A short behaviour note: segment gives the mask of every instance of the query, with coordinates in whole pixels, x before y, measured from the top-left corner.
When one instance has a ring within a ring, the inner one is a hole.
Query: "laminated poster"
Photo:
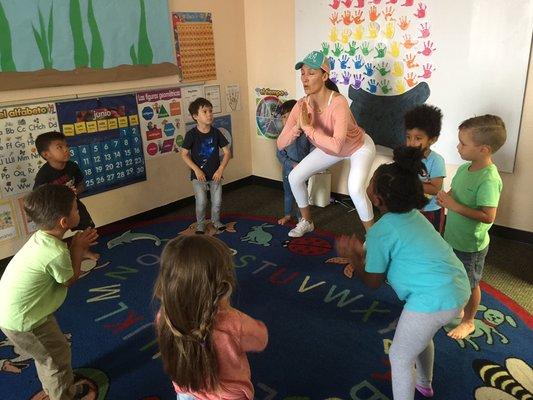
[[[135,95],[126,95],[71,101],[57,104],[58,119],[62,131],[67,138],[67,142],[70,146],[71,160],[77,163],[84,174],[86,190],[81,196],[86,196],[142,181],[146,179],[145,165],[139,126],[139,120]]]
[[[214,39],[211,13],[193,12],[176,12],[172,14],[172,19],[175,43],[175,47],[180,79],[185,82],[216,80],[216,69]]]
[[[31,191],[37,171],[46,161],[40,157],[35,147],[35,138],[40,134],[45,132],[59,129],[55,104],[51,103],[41,103],[43,104],[28,105],[13,107],[0,108],[0,192],[2,197],[19,195]]]
[[[259,135],[269,139],[276,139],[281,132],[283,126],[280,111],[280,107],[283,102],[287,100],[288,92],[285,90],[278,90],[267,88],[256,88],[256,123],[258,136]]]
[[[205,96],[205,98],[211,102],[213,107],[213,113],[216,114],[220,114],[222,111],[220,85],[210,85],[208,86],[204,86]]]
[[[0,242],[8,241],[17,237],[18,235],[17,229],[15,221],[15,216],[11,201],[0,201]]]
[[[20,210],[24,229],[24,233],[27,235],[31,235],[33,233],[38,229],[35,223],[27,214],[24,209],[24,199],[23,197],[18,199],[18,203]]]
[[[181,88],[171,88],[169,89],[137,93],[137,102],[140,114],[140,125],[144,154],[147,159],[154,158],[164,155],[172,154],[176,143],[181,143],[184,137],[185,129],[182,118],[183,114],[181,99]]]

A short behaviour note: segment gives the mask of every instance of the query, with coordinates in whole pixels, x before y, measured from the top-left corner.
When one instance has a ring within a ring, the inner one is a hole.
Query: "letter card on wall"
[[[86,190],[82,196],[90,195],[138,182],[146,179],[145,163],[143,154],[136,100],[134,95],[117,96],[66,102],[57,104],[57,111],[60,128],[67,138],[71,154],[71,160],[78,163],[85,177]]]
[[[39,155],[35,147],[35,138],[40,134],[45,132],[59,129],[56,112],[56,108],[54,103],[39,104],[0,108],[0,193],[2,197],[12,196],[31,191],[36,173],[45,161]]]

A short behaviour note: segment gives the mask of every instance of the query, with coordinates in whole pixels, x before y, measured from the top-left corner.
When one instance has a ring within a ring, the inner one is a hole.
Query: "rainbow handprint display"
[[[373,94],[388,96],[401,94],[415,87],[418,83],[430,80],[435,67],[432,57],[437,48],[431,37],[431,25],[428,19],[428,6],[422,2],[416,3],[411,0],[389,0],[385,2],[378,0],[366,1],[362,0],[355,2],[343,2],[333,1],[326,5],[331,10],[328,18],[329,30],[328,36],[321,46],[323,53],[330,58],[331,73],[330,78],[341,87],[351,86],[355,89],[361,89]]]
[[[331,78],[336,81],[341,93],[349,99],[351,110],[357,121],[372,137],[375,143],[391,148],[404,142],[403,114],[407,109],[427,101],[443,110],[442,134],[435,146],[450,165],[463,163],[457,151],[457,126],[465,119],[474,115],[497,114],[504,120],[507,130],[507,142],[495,155],[495,162],[500,171],[512,172],[515,165],[515,158],[524,107],[525,91],[531,57],[531,40],[533,32],[533,0],[523,0],[510,3],[496,0],[464,0],[457,2],[437,0],[295,0],[295,61],[300,60],[312,50],[320,50],[331,58]],[[305,95],[300,88],[300,75],[296,74],[296,97]]]

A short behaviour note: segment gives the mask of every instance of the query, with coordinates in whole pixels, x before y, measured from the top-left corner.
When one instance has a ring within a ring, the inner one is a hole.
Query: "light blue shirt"
[[[443,157],[434,151],[430,151],[428,157],[422,160],[426,168],[428,173],[426,177],[421,177],[422,182],[426,182],[431,179],[438,178],[442,178],[446,177],[446,172],[445,161]],[[421,211],[432,211],[439,210],[441,207],[437,204],[437,200],[436,195],[426,195],[431,196],[429,203]]]
[[[417,209],[404,213],[385,213],[378,222],[369,229],[366,240],[366,271],[372,273],[385,273],[388,281],[400,299],[406,301],[405,308],[417,312],[434,312],[450,310],[464,306],[470,296],[471,290],[467,275],[461,262],[454,253],[451,247],[440,235],[429,221]]]

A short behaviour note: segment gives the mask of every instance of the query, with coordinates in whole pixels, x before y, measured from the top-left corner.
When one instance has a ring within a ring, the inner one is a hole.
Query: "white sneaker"
[[[288,236],[293,237],[300,237],[304,235],[305,233],[312,232],[314,229],[314,224],[302,218],[298,223],[295,228],[293,228],[290,232],[289,230]]]

